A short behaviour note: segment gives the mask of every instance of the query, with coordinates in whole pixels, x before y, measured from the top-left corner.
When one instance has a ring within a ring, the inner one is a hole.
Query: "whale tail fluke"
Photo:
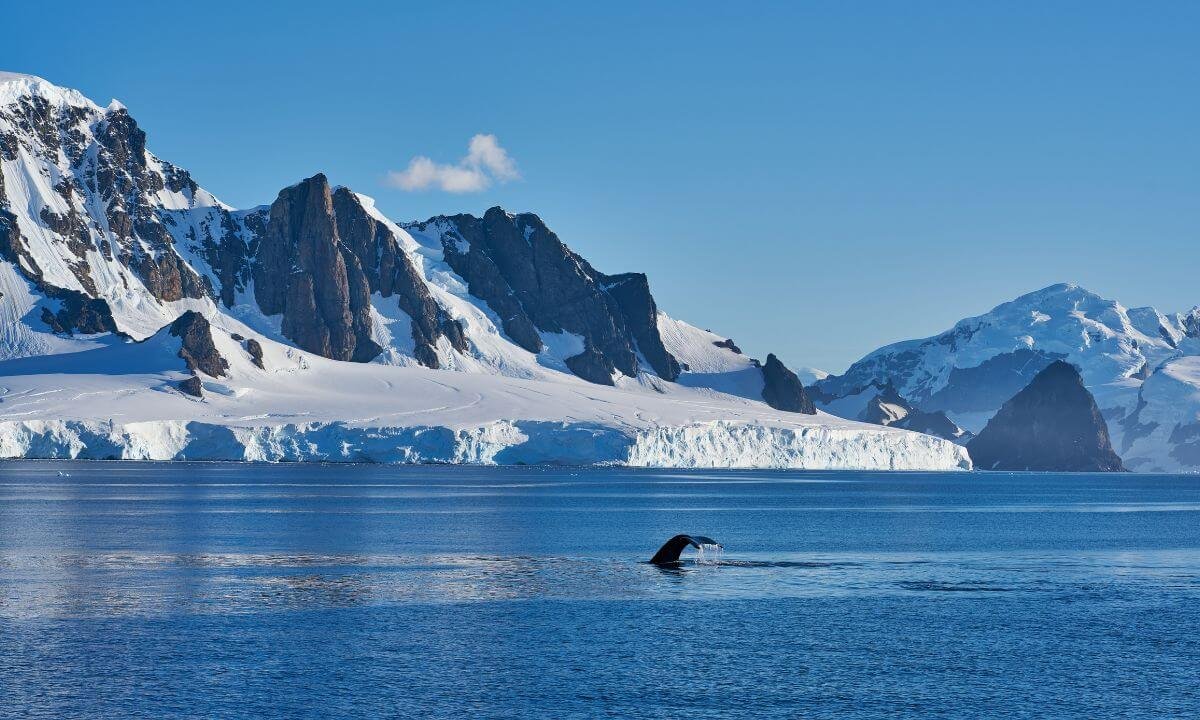
[[[650,563],[660,565],[678,563],[682,551],[689,546],[699,549],[703,546],[711,545],[720,546],[715,540],[704,536],[680,534],[673,537],[666,542],[651,559]]]

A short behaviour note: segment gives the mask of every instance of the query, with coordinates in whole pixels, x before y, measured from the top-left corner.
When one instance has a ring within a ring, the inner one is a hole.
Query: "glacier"
[[[617,464],[660,467],[754,467],[826,469],[969,470],[965,448],[934,437],[840,419],[827,414],[805,415],[774,410],[760,402],[712,390],[661,382],[654,391],[632,381],[621,387],[598,386],[561,372],[533,378],[374,363],[354,364],[313,356],[259,334],[234,319],[213,312],[212,341],[229,365],[224,378],[204,377],[202,399],[179,393],[175,384],[189,376],[178,354],[179,341],[164,330],[144,341],[115,341],[75,352],[0,362],[0,458],[40,458],[502,464]],[[259,338],[264,368],[257,367],[239,337]]]

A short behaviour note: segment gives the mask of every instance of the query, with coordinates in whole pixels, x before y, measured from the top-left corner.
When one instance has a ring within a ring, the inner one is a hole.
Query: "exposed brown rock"
[[[538,331],[553,333],[568,332],[584,337],[586,351],[566,361],[569,368],[581,377],[597,383],[611,384],[614,369],[628,376],[637,375],[639,350],[660,376],[671,381],[679,375],[679,365],[662,344],[657,327],[657,311],[644,276],[634,274],[607,276],[597,271],[560,241],[535,214],[511,215],[494,206],[481,218],[465,215],[432,219],[421,227],[436,223],[443,227],[442,242],[446,262],[467,281],[470,293],[484,300],[501,321],[504,332],[519,345],[534,353],[543,348]]]
[[[202,383],[199,377],[194,375],[178,383],[179,390],[184,393],[198,398],[203,396],[202,387]]]
[[[525,350],[535,353],[541,352],[543,345],[537,329],[501,271],[486,251],[487,244],[482,240],[482,223],[474,217],[463,215],[448,220],[456,225],[455,234],[442,237],[444,257],[451,268],[467,282],[469,293],[483,300],[501,321],[501,328],[508,337]],[[458,237],[466,241],[460,244]]]
[[[172,249],[174,240],[158,216],[157,208],[150,203],[150,196],[166,187],[164,177],[147,166],[145,147],[146,136],[126,110],[120,109],[109,114],[97,127],[98,151],[95,172],[96,191],[106,203],[106,216],[109,231],[122,241],[122,258],[140,277],[150,292],[159,300],[174,301],[187,297],[196,298],[204,297],[208,290],[203,282]],[[191,179],[183,171],[171,167],[172,183],[181,189]],[[188,189],[196,190],[192,182]]]
[[[261,344],[256,340],[252,338],[245,341],[245,346],[248,353],[251,357],[253,363],[261,369],[265,369],[263,358],[263,350]]]
[[[338,238],[330,188],[324,175],[319,174],[282,191],[271,208],[264,235],[258,247],[253,273],[256,299],[265,314],[283,314],[282,331],[301,348],[332,359],[367,362],[382,350],[370,337],[369,286],[355,257]]]
[[[385,298],[395,295],[399,306],[411,319],[416,358],[424,365],[435,368],[440,367],[435,348],[438,337],[446,337],[457,351],[463,352],[467,349],[466,338],[459,323],[451,319],[432,297],[422,277],[400,245],[398,240],[388,227],[367,213],[356,196],[346,188],[340,188],[332,194],[337,232],[343,246],[348,267],[358,266],[360,273],[349,273],[352,281],[361,276],[366,282],[367,294],[378,293]]]
[[[98,251],[107,259],[117,258],[139,276],[153,296],[164,301],[204,297],[209,291],[208,285],[173,252],[174,239],[162,223],[153,194],[164,188],[164,178],[147,164],[144,133],[124,109],[110,111],[95,122],[92,111],[71,105],[56,106],[35,95],[4,106],[0,113],[21,132],[0,139],[0,155],[15,157],[18,146],[57,163],[60,151],[71,164],[72,177],[63,176],[53,187],[70,208],[62,214],[43,208],[38,218],[63,239],[64,245],[74,258],[65,258],[67,266],[88,296],[99,296],[86,259],[88,251]],[[42,271],[23,246],[23,240],[14,228],[5,228],[10,218],[0,217],[0,250],[6,258],[25,257],[16,267],[32,281],[41,282]],[[185,172],[163,164],[174,188],[197,190]],[[84,192],[94,194],[104,212],[98,217],[88,216]],[[94,121],[94,142],[81,128]]]
[[[104,299],[92,298],[78,291],[59,288],[40,282],[35,284],[45,296],[59,300],[58,312],[52,312],[47,308],[43,308],[40,318],[52,331],[61,334],[89,334],[112,333],[123,335],[117,328],[109,306]]]
[[[209,322],[204,316],[194,311],[187,311],[170,325],[170,335],[181,338],[181,347],[178,354],[186,363],[189,370],[193,372],[203,372],[212,377],[223,377],[228,367],[228,363],[220,354],[213,341]]]
[[[658,330],[657,322],[658,310],[649,288],[647,276],[640,273],[628,273],[620,275],[604,276],[602,286],[617,302],[623,313],[626,325],[643,357],[650,363],[659,377],[673,382],[679,376],[681,369],[678,362],[665,348]]]

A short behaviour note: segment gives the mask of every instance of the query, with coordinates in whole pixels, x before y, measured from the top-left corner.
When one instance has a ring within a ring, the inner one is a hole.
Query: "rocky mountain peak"
[[[1200,338],[1200,305],[1181,315],[1180,321],[1184,329],[1185,336],[1189,338]]]
[[[271,204],[245,210],[230,209],[200,187],[188,172],[151,154],[146,133],[120,102],[101,108],[77,93],[28,75],[2,74],[0,84],[0,282],[6,283],[2,315],[14,317],[20,340],[0,349],[0,356],[12,358],[67,350],[95,335],[118,333],[142,341],[167,326],[196,344],[189,361],[201,375],[220,373],[219,360],[207,361],[202,318],[226,314],[268,339],[334,360],[425,366],[536,379],[567,372],[594,383],[676,392],[657,380],[676,381],[687,371],[693,376],[678,387],[701,387],[754,399],[768,396],[777,409],[813,411],[799,379],[777,359],[758,367],[735,355],[736,345],[678,329],[669,346],[660,329],[661,314],[644,273],[604,274],[565,244],[539,215],[491,207],[480,216],[458,215],[400,227],[380,214],[372,201],[318,173],[280,191]],[[685,369],[675,354],[686,354],[701,370]],[[247,343],[246,350],[258,364],[263,347]],[[179,315],[187,307],[199,315]]]
[[[205,296],[211,291],[202,278],[173,250],[174,238],[160,216],[166,202],[192,204],[200,193],[187,174],[151,156],[146,149],[146,136],[125,108],[116,103],[104,111],[75,91],[59,88],[37,77],[8,75],[0,85],[0,158],[9,163],[5,172],[19,182],[0,177],[0,253],[35,285],[79,293],[106,303],[100,278],[119,277],[124,291],[147,296],[143,306]],[[119,327],[126,318],[113,313]]]
[[[37,98],[56,106],[68,105],[98,112],[99,107],[84,95],[73,89],[61,87],[35,75],[12,72],[0,71],[0,105]]]
[[[433,218],[420,226],[439,229],[446,264],[467,281],[470,293],[484,300],[500,319],[506,334],[529,352],[540,352],[543,346],[541,333],[568,333],[582,339],[583,351],[564,360],[572,372],[586,380],[611,386],[615,372],[634,378],[639,371],[639,351],[659,377],[674,381],[681,368],[662,343],[657,324],[657,309],[644,274],[603,275],[569,248],[533,213],[512,214],[499,207],[492,207],[480,218],[468,215]]]
[[[761,366],[764,379],[763,400],[774,409],[807,414],[817,414],[813,402],[805,391],[797,375],[783,364],[774,354],[768,354],[766,362]]]
[[[282,190],[271,207],[264,234],[259,243],[253,271],[255,296],[262,311],[269,315],[282,314],[282,332],[301,348],[332,359],[365,362],[377,356],[382,349],[371,339],[370,291],[358,259],[339,239],[330,184],[322,173]]]

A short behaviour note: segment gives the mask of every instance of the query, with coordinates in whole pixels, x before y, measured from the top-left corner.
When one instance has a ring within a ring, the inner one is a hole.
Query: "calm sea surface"
[[[62,718],[423,717],[427,718],[1064,717],[1194,717],[1200,714],[1200,478],[1122,475],[826,473],[439,468],[195,464],[0,462],[0,716]],[[665,539],[679,531],[710,535],[726,547],[670,571],[643,563]]]

